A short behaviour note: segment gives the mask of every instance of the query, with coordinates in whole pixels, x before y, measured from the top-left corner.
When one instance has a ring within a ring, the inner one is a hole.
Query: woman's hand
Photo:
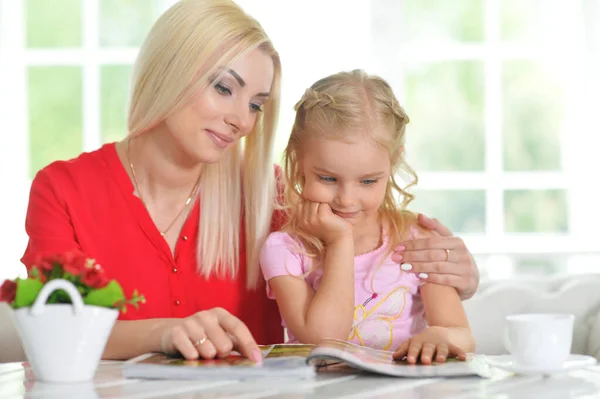
[[[479,270],[471,254],[462,239],[453,235],[451,231],[440,223],[437,219],[430,219],[422,214],[418,214],[418,221],[421,226],[437,232],[439,236],[410,240],[404,242],[395,248],[392,258],[395,262],[400,263],[403,270],[418,274],[423,280],[434,283],[452,286],[458,290],[461,299],[467,299],[473,296],[479,286]]]
[[[299,205],[298,211],[299,215],[299,221],[300,227],[309,233],[319,238],[326,244],[331,244],[343,238],[352,237],[352,224],[343,218],[333,213],[329,204],[306,201]]]
[[[466,352],[450,342],[450,329],[436,326],[427,328],[420,333],[412,337],[400,345],[393,355],[394,360],[402,360],[405,356],[408,364],[415,364],[419,359],[422,364],[431,364],[434,358],[437,363],[445,362],[447,358],[457,358],[460,360],[466,360]]]
[[[177,320],[166,328],[161,337],[161,350],[168,354],[181,353],[187,360],[202,358],[209,359],[226,356],[235,349],[248,358],[258,363],[262,363],[262,354],[246,325],[241,321],[222,308],[214,308],[209,310],[199,312],[189,317]]]

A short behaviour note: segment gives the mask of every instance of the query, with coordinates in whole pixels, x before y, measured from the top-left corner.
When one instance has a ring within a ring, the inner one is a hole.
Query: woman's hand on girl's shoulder
[[[460,360],[466,360],[466,352],[451,342],[451,336],[450,329],[445,327],[432,326],[427,328],[420,333],[403,342],[393,355],[394,359],[401,360],[405,358],[408,363],[414,364],[419,361],[423,364],[431,364],[434,360],[439,363],[445,362],[449,358],[457,358]]]
[[[420,213],[417,220],[420,225],[411,227],[412,237],[396,246],[392,255],[392,260],[400,264],[402,269],[415,274],[425,281],[455,287],[463,300],[472,297],[479,285],[479,270],[472,255],[461,238],[453,235],[451,231],[435,219],[430,219]]]
[[[352,239],[352,224],[343,218],[333,213],[331,207],[326,203],[321,203],[306,201],[299,205],[298,212],[300,227],[309,233],[320,239],[327,244],[332,244],[337,241],[349,238]]]
[[[169,355],[179,353],[187,359],[195,359],[202,358],[209,359],[227,356],[232,350],[236,350],[248,358],[258,363],[262,363],[262,354],[246,325],[240,320],[222,308],[214,308],[209,310],[198,312],[191,316],[181,319],[174,319],[165,328],[161,337],[161,350]]]

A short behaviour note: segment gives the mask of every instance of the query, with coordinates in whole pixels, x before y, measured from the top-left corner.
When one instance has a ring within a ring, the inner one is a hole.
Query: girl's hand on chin
[[[299,205],[298,214],[300,227],[309,233],[319,238],[326,244],[331,244],[337,241],[352,237],[352,224],[343,218],[333,213],[330,204],[306,201]]]

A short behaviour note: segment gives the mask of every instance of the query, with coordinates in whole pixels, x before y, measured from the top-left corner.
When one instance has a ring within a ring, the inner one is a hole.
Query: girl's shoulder
[[[403,241],[431,237],[437,235],[435,231],[427,229],[419,224],[418,219],[418,213],[408,210],[398,210],[391,215],[389,220],[385,222],[384,226],[385,230],[389,235],[389,240],[388,244],[393,247]],[[395,225],[395,229],[391,227]]]
[[[279,231],[273,232],[268,235],[263,246],[264,249],[269,249],[285,247],[295,252],[302,248],[300,241],[290,234],[290,233]]]

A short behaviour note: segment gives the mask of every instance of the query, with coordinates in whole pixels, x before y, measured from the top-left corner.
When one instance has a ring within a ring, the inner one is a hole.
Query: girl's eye
[[[251,111],[254,112],[263,112],[263,110],[262,105],[256,104],[252,104],[251,102],[250,107]]]
[[[217,83],[214,87],[220,94],[227,95],[231,95],[231,90],[221,83]]]
[[[362,184],[367,185],[372,185],[376,183],[377,183],[377,179],[367,179],[362,181]]]
[[[335,182],[336,180],[335,178],[326,176],[319,176],[319,179],[324,182],[331,183]]]

